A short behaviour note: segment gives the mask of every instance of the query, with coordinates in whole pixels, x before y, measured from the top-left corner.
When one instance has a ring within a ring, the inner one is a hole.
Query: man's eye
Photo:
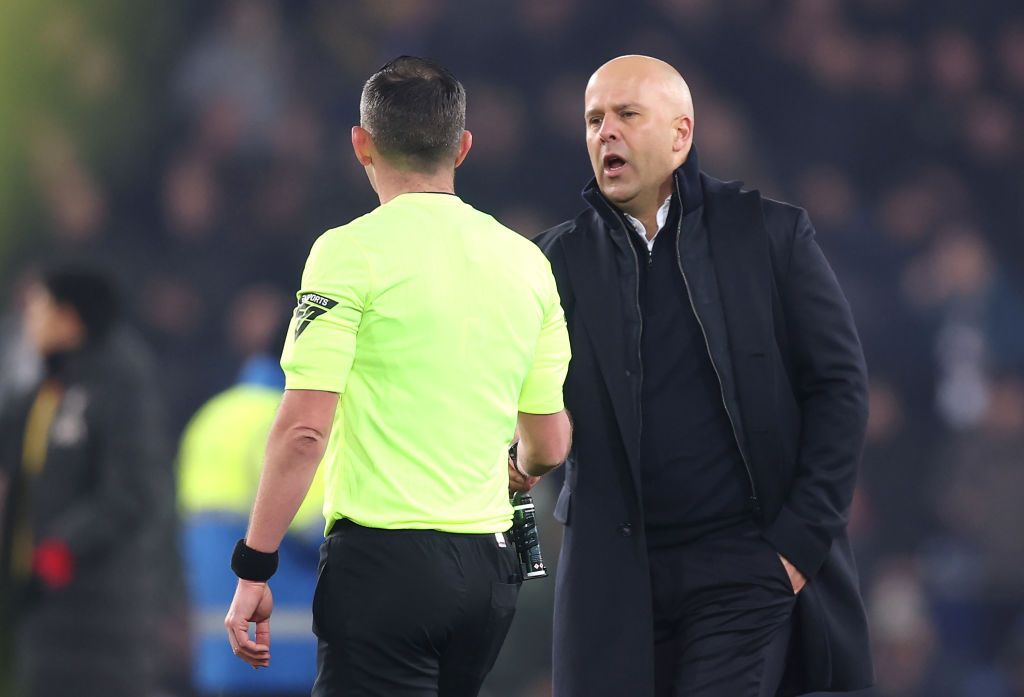
[[[588,121],[588,125],[593,127],[598,125],[602,122],[600,117],[591,117]]]
[[[636,112],[628,111],[624,111],[626,112],[622,112],[621,116],[624,118],[629,118],[637,115]]]

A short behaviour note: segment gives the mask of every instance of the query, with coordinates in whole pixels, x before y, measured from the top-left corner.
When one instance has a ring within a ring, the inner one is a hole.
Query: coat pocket
[[[820,597],[814,584],[808,584],[797,597],[795,615],[797,635],[801,638],[800,651],[806,684],[816,689],[825,689],[832,684],[832,657],[828,627],[826,616]]]

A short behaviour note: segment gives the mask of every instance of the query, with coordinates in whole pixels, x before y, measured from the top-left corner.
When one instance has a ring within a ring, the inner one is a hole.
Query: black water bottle
[[[510,500],[513,510],[512,538],[516,547],[522,580],[528,580],[547,577],[547,570],[543,559],[536,522],[535,507],[532,496],[525,492],[516,492],[511,495]],[[508,448],[509,457],[517,469],[518,440]]]
[[[528,580],[547,577],[547,570],[543,559],[536,522],[535,507],[532,496],[524,492],[516,492],[511,499],[514,512],[512,534],[516,547],[523,580]]]

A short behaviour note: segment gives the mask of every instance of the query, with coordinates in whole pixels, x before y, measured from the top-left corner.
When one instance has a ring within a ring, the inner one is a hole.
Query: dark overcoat
[[[830,267],[814,239],[814,231],[804,210],[699,174],[704,254],[677,256],[722,389],[722,395],[755,492],[750,506],[767,539],[810,579],[796,603],[794,643],[780,695],[861,689],[873,683],[866,619],[846,526],[867,419],[866,368],[849,306]],[[654,690],[652,607],[640,485],[641,381],[637,259],[625,218],[591,184],[583,193],[590,207],[574,219],[542,233],[536,240],[551,262],[569,327],[573,355],[565,387],[565,401],[574,421],[574,442],[555,516],[566,527],[556,583],[553,666],[555,697],[652,697]],[[677,191],[685,184],[682,167],[675,174]]]

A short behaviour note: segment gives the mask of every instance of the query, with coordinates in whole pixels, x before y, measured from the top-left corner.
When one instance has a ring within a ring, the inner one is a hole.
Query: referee
[[[517,558],[508,532],[511,526],[507,449],[519,424],[519,467],[535,477],[561,464],[569,449],[570,427],[561,394],[570,354],[565,322],[549,264],[536,246],[454,196],[454,172],[469,152],[473,138],[465,128],[465,89],[447,70],[430,61],[405,55],[386,64],[366,82],[361,96],[361,125],[352,129],[352,146],[382,204],[374,211],[319,237],[310,251],[282,359],[287,389],[269,437],[264,466],[246,538],[237,544],[231,565],[240,578],[225,624],[232,650],[252,667],[269,666],[272,596],[267,581],[277,567],[277,547],[307,491],[319,462],[324,459],[326,531],[313,603],[313,630],[318,638],[316,697],[474,697],[492,667],[512,621],[520,582]],[[256,623],[255,642],[248,635],[249,622]]]

